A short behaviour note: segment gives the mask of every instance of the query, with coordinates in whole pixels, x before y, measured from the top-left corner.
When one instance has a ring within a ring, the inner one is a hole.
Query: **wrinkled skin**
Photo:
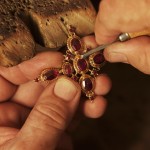
[[[88,100],[79,103],[80,97],[81,92],[78,84],[68,79],[65,81],[63,81],[63,85],[56,86],[58,82],[56,80],[48,84],[42,83],[36,83],[32,81],[44,68],[51,67],[61,67],[63,57],[61,53],[55,52],[44,52],[40,53],[33,58],[18,65],[10,68],[0,67],[0,71],[1,77],[0,79],[1,93],[0,99],[2,103],[0,105],[0,148],[20,150],[21,148],[26,149],[36,149],[41,150],[54,149],[59,146],[65,148],[69,146],[70,150],[72,146],[71,141],[68,135],[64,134],[64,130],[66,130],[72,119],[77,108],[81,108],[81,109],[87,117],[95,118],[99,117],[103,114],[106,107],[106,100],[103,95],[107,94],[111,87],[111,83],[107,75],[100,74],[96,79],[96,85],[95,92],[97,95],[93,103]],[[83,40],[87,46],[93,48],[97,46],[97,45],[93,36],[83,38]],[[65,87],[64,83],[67,83],[70,82],[77,91],[74,93],[73,91],[73,97],[72,97],[69,85],[68,83]],[[50,61],[49,57],[53,58]],[[59,81],[63,79],[65,78],[60,78]],[[63,94],[65,89],[65,95]]]
[[[69,149],[73,149],[70,137],[64,132],[68,130],[74,115],[77,110],[82,111],[87,117],[96,118],[100,117],[103,114],[106,107],[106,100],[103,96],[108,93],[111,87],[111,82],[107,75],[101,74],[96,79],[96,85],[95,90],[96,96],[93,103],[88,100],[84,101],[80,101],[81,91],[79,85],[70,79],[63,77],[49,83],[36,83],[32,81],[46,68],[56,67],[60,67],[63,59],[63,55],[59,52],[52,52],[47,48],[42,48],[42,52],[38,53],[31,59],[27,61],[21,63],[13,67],[7,68],[1,66],[0,69],[0,124],[0,149],[10,150],[11,149],[19,150],[22,149],[29,149],[46,150],[60,148]],[[88,47],[93,48],[97,46],[94,36],[83,37],[83,40]]]
[[[100,10],[97,16],[96,22],[95,29],[96,40],[98,44],[102,44],[107,43],[114,41],[120,33],[131,32],[136,32],[148,29],[150,28],[150,11],[149,7],[150,3],[150,0],[137,1],[135,0],[103,0],[99,6]],[[122,43],[118,42],[112,45],[105,49],[104,54],[106,59],[111,62],[121,62],[130,64],[141,71],[147,74],[150,74],[150,42],[150,38],[146,36],[142,36],[135,39],[130,40]]]
[[[12,110],[17,112],[7,117],[1,116],[2,120],[1,125],[2,143],[3,144],[2,148],[9,149],[11,148],[16,149],[20,149],[22,142],[27,149],[29,145],[36,149],[40,149],[40,147],[35,147],[35,145],[30,143],[34,138],[36,145],[43,144],[42,150],[47,148],[44,148],[48,146],[53,149],[58,146],[58,135],[60,136],[60,132],[58,133],[58,129],[53,135],[53,139],[51,139],[51,135],[43,138],[39,140],[35,140],[35,135],[37,138],[39,134],[40,136],[44,136],[43,132],[37,133],[39,132],[35,132],[30,136],[28,130],[32,131],[39,131],[41,129],[34,124],[37,128],[31,129],[29,124],[33,121],[37,122],[36,120],[41,117],[36,117],[32,114],[27,118],[33,118],[26,122],[24,126],[21,130],[15,129],[13,128],[20,128],[26,119],[30,110],[26,107],[32,108],[37,101],[37,105],[33,108],[36,108],[43,97],[48,97],[52,102],[57,99],[64,108],[68,108],[64,103],[62,104],[62,98],[55,97],[50,91],[51,95],[47,95],[47,89],[52,92],[55,82],[46,87],[44,85],[37,86],[36,94],[32,93],[36,99],[30,101],[29,99],[33,97],[28,93],[29,98],[25,98],[27,95],[26,93],[24,98],[21,90],[26,91],[25,89],[28,89],[32,87],[30,81],[38,75],[44,65],[40,65],[41,61],[36,69],[37,61],[42,60],[44,54],[44,57],[48,56],[48,53],[43,54],[38,56],[39,58],[35,57],[36,59],[35,70],[34,74],[25,63],[20,65],[23,70],[24,73],[20,72],[16,71],[17,68],[6,69],[2,67],[1,72],[2,82],[5,88],[3,96],[1,99],[6,102],[1,104],[2,111],[12,114]],[[101,3],[100,8],[95,27],[96,40],[98,44],[102,44],[114,41],[119,34],[123,32],[132,32],[139,31],[150,27],[149,17],[149,6],[150,1],[146,0],[137,2],[136,0],[103,0]],[[109,47],[105,49],[104,54],[107,60],[111,62],[119,62],[128,63],[132,65],[146,74],[150,74],[150,68],[149,45],[150,41],[149,37],[144,36],[122,43],[118,42]],[[107,77],[102,75],[97,78],[96,83],[96,92],[98,96],[96,98],[93,105],[87,101],[83,104],[84,112],[86,116],[95,118],[101,116],[104,110],[105,106],[105,99],[101,95],[105,94],[109,91],[110,87],[110,82]],[[77,105],[79,99],[80,89],[76,94],[74,102],[74,109],[68,110],[68,112],[62,116],[67,118],[65,122],[69,122],[73,115]],[[62,122],[63,128],[59,127],[59,131],[64,131],[67,126],[65,126],[63,120]],[[50,129],[48,133],[52,134],[55,129],[50,127],[45,129]],[[58,59],[58,60],[62,60],[60,54],[56,54]],[[13,76],[10,76],[10,72],[17,73]],[[19,102],[20,103],[28,107],[18,106]],[[25,83],[28,85],[23,85],[17,86],[21,83]],[[91,38],[89,43],[95,43]],[[60,65],[57,60],[54,65]],[[7,101],[8,99],[12,99],[12,103]],[[50,123],[52,118],[48,118],[46,121],[50,120]],[[49,64],[53,66],[52,62],[48,63],[45,64]],[[67,115],[68,113],[71,114],[68,118]],[[68,138],[62,138],[67,140],[69,143]],[[17,102],[17,107],[14,102],[15,101]],[[70,104],[69,107],[70,108],[73,104]],[[40,124],[42,128],[44,124]],[[25,77],[22,76],[25,72]],[[47,141],[50,143],[47,146]],[[29,62],[30,65],[35,63],[31,63]],[[60,114],[59,110],[57,114]],[[21,93],[21,96],[18,94]],[[19,74],[21,73],[21,77]],[[33,113],[35,109],[33,109]],[[30,137],[27,141],[28,137]]]

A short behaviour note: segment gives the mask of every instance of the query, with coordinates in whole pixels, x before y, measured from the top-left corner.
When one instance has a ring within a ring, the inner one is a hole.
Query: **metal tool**
[[[97,47],[98,48],[93,49],[82,55],[80,56],[83,58],[85,58],[94,53],[102,50],[114,43],[118,41],[123,42],[131,39],[134,38],[141,36],[146,35],[150,36],[150,29],[148,29],[143,31],[131,33],[124,33],[120,35],[119,36],[114,42],[102,45]]]

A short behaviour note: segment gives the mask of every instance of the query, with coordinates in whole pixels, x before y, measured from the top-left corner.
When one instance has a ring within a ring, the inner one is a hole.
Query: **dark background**
[[[103,72],[107,73],[110,77],[113,84],[111,92],[106,96],[108,102],[108,106],[105,113],[101,118],[97,119],[93,119],[83,118],[73,135],[75,147],[75,150],[84,150],[82,149],[91,150],[150,150],[150,76],[143,74],[135,69],[129,65],[117,63],[115,64],[108,64],[104,67]]]
[[[109,75],[111,79],[113,84],[111,92],[106,96],[108,102],[108,106],[106,111],[102,118],[97,119],[93,119],[83,118],[80,123],[80,124],[77,128],[73,133],[73,138],[75,150],[131,150],[150,150],[150,76],[144,74],[135,69],[129,65],[125,64],[118,63],[114,64],[107,64],[102,70]],[[98,6],[99,0],[92,1]]]

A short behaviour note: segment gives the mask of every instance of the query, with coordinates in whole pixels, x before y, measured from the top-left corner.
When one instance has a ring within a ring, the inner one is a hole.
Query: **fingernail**
[[[127,62],[127,58],[124,54],[120,53],[111,52],[110,54],[109,52],[108,59],[109,61],[114,62]]]
[[[66,101],[71,101],[76,96],[77,92],[77,87],[73,82],[66,78],[62,77],[63,78],[58,79],[55,85],[54,90],[55,95],[59,97],[60,98],[61,98]]]

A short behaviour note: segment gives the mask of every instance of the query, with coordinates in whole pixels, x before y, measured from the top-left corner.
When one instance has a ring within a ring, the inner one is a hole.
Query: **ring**
[[[95,90],[95,79],[99,74],[101,69],[105,63],[106,62],[103,55],[103,52],[97,52],[93,54],[92,54],[87,58],[83,58],[80,56],[88,51],[89,50],[85,47],[87,46],[84,44],[79,36],[77,36],[73,30],[69,30],[69,35],[67,41],[67,48],[61,68],[50,68],[44,69],[41,73],[34,81],[36,82],[47,81],[51,81],[58,78],[59,76],[64,75],[70,78],[79,83],[83,92],[88,98],[88,99],[93,100],[95,97],[94,88]]]

